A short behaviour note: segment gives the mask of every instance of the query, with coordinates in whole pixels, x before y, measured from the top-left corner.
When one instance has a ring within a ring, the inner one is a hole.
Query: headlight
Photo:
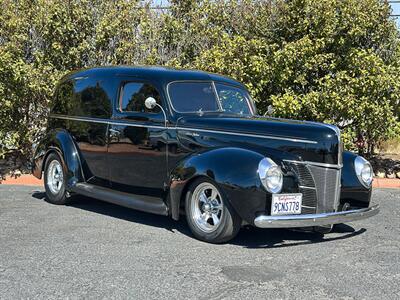
[[[274,161],[269,158],[265,158],[260,161],[258,168],[258,174],[263,185],[269,193],[278,193],[281,191],[283,184],[283,177],[282,172],[280,168]]]
[[[373,172],[371,164],[361,156],[357,156],[355,159],[354,164],[356,173],[359,180],[365,187],[369,188],[371,185],[373,177]]]

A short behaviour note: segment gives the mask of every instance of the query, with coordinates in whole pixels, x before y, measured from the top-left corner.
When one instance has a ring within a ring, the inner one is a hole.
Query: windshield
[[[251,101],[248,92],[244,89],[221,83],[203,82],[174,82],[169,85],[168,90],[173,107],[175,111],[183,113],[198,112],[224,112],[243,115],[251,115],[252,111],[250,105]]]

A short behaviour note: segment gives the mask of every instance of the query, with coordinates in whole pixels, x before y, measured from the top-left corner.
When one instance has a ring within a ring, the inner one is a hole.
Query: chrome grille
[[[315,187],[313,178],[309,169],[307,165],[299,163],[291,163],[293,170],[297,175],[299,182],[300,186],[313,187]]]
[[[317,196],[317,213],[327,212],[331,212],[336,211],[338,205],[340,189],[340,170],[331,168],[326,168],[317,166],[309,165],[309,168],[313,176],[316,188]]]
[[[300,191],[303,195],[302,200],[302,213],[309,214],[316,213],[317,209],[317,196],[313,177],[307,165],[305,164],[294,162],[290,162],[289,166],[296,175],[299,182]]]
[[[302,212],[305,214],[309,214],[316,213],[317,200],[316,191],[314,188],[306,188],[302,187],[304,188],[300,188],[300,192],[303,194],[302,201]]]
[[[289,164],[290,169],[296,174],[299,182],[299,187],[300,191],[303,195],[302,206],[302,213],[305,214],[327,212],[335,211],[338,207],[340,194],[340,184],[341,170],[338,169],[312,165],[312,163],[307,163],[290,161]]]

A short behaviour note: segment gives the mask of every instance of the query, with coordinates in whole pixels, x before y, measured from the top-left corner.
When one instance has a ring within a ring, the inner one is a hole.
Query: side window
[[[57,87],[54,98],[53,99],[53,106],[51,110],[51,113],[67,115],[70,114],[70,109],[72,100],[74,97],[74,86],[72,81],[69,80],[62,83]]]
[[[112,101],[103,87],[103,82],[94,78],[87,78],[83,79],[75,80],[75,94],[76,102],[77,106],[75,107],[77,115],[81,115],[85,116],[103,118],[109,118],[111,115],[111,105]]]
[[[78,79],[68,80],[60,85],[57,89],[54,100],[54,105],[52,111],[53,113],[62,114],[73,116],[96,117],[99,118],[109,118],[111,115],[112,100],[107,92],[107,88],[103,81],[90,78]]]
[[[120,110],[123,112],[147,112],[158,113],[160,110],[159,106],[149,111],[145,106],[145,101],[148,97],[152,97],[156,100],[158,104],[161,104],[160,97],[158,92],[155,87],[150,84],[146,83],[134,82],[128,82],[123,85],[121,92],[120,103]]]

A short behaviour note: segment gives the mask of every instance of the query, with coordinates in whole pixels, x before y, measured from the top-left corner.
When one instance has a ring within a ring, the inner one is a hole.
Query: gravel
[[[381,204],[381,214],[366,220],[337,226],[333,233],[325,235],[287,230],[243,228],[237,238],[230,243],[222,245],[213,245],[195,240],[191,235],[184,220],[176,222],[166,217],[143,213],[87,198],[81,197],[68,206],[51,205],[44,201],[43,189],[32,187],[0,186],[0,299],[109,298],[161,299],[168,298],[213,299],[264,299],[268,298],[297,299],[400,299],[400,190],[378,189],[373,192],[373,202]]]

